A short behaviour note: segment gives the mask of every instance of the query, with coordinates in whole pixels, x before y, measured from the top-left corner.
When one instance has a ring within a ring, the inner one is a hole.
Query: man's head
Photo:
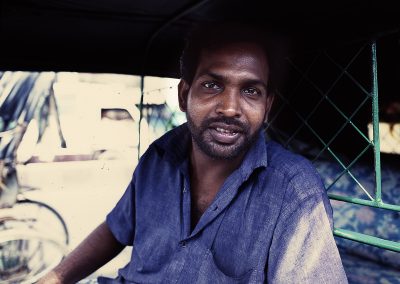
[[[287,47],[287,43],[284,44],[280,35],[263,29],[255,25],[248,25],[237,23],[220,23],[218,24],[211,24],[203,25],[193,30],[186,39],[186,44],[180,59],[180,70],[181,76],[187,83],[191,84],[195,72],[199,63],[200,57],[203,50],[213,50],[233,43],[244,42],[252,42],[260,46],[268,57],[269,70],[270,68],[268,90],[270,93],[275,91],[281,83],[284,72],[282,62]]]
[[[189,127],[195,146],[208,156],[215,159],[232,159],[243,156],[254,141],[267,118],[273,101],[273,89],[271,69],[271,62],[266,41],[260,38],[260,33],[241,26],[230,28],[226,26],[220,26],[213,29],[204,28],[194,32],[188,42],[181,59],[182,80],[179,85],[179,101],[181,110],[186,112]]]

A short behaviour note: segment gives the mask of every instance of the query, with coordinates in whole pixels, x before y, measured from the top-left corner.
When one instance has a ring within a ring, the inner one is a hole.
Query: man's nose
[[[225,89],[223,92],[218,95],[218,101],[216,109],[216,111],[218,115],[222,115],[228,117],[239,117],[241,116],[240,95],[240,91],[239,91],[232,89]]]

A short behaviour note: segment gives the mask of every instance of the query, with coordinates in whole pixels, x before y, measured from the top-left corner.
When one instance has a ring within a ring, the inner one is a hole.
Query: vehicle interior
[[[27,253],[6,259],[13,252],[27,250],[27,241],[20,236],[1,235],[11,228],[23,229],[21,219],[8,215],[13,204],[18,203],[21,208],[31,202],[55,212],[59,230],[65,236],[57,247],[62,255],[68,243],[68,233],[61,216],[46,204],[17,198],[18,185],[15,179],[13,164],[15,148],[26,131],[26,125],[32,118],[57,109],[51,93],[34,94],[32,83],[40,79],[43,84],[50,84],[54,78],[41,77],[40,72],[59,72],[110,73],[141,76],[141,91],[136,105],[140,124],[143,118],[150,125],[164,121],[165,131],[176,126],[176,122],[165,118],[165,110],[146,101],[144,76],[179,78],[179,60],[186,34],[198,24],[224,22],[249,22],[277,35],[280,46],[285,46],[284,80],[276,95],[275,104],[265,130],[268,138],[276,140],[289,149],[305,156],[313,162],[322,177],[334,211],[334,236],[350,283],[400,283],[400,86],[400,11],[391,3],[384,1],[244,1],[234,0],[128,1],[26,0],[2,0],[0,6],[0,53],[0,91],[4,93],[11,81],[22,86],[0,97],[0,168],[3,172],[0,180],[0,241],[9,254],[0,252],[0,282],[11,283],[34,283],[45,268],[41,268],[31,273],[27,267]],[[6,71],[28,71],[37,73],[18,79],[4,76]],[[125,111],[111,108],[101,114],[106,118],[118,114],[124,119]],[[24,112],[25,127],[17,128],[21,116]],[[29,107],[40,109],[27,115]],[[38,125],[38,140],[44,126]],[[18,102],[28,102],[25,107],[18,107]],[[44,261],[47,270],[54,265]],[[59,130],[60,142],[64,137]],[[49,247],[56,242],[48,241]]]

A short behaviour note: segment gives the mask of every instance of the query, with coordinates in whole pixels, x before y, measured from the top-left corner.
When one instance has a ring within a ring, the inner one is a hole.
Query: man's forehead
[[[262,64],[267,63],[268,65],[267,54],[263,47],[258,44],[254,42],[230,42],[226,43],[220,43],[215,46],[206,47],[201,50],[199,60],[199,64],[205,61],[214,60],[212,61],[225,60],[230,57],[233,58],[239,58],[237,59],[248,57],[257,58]]]
[[[246,53],[244,52],[252,53],[256,53],[260,56],[267,57],[267,53],[265,48],[259,43],[255,40],[254,41],[248,40],[244,41],[233,41],[221,42],[217,42],[214,44],[208,46],[204,46],[201,51],[201,54],[206,53],[210,54],[211,53],[222,53],[235,52],[239,52]]]
[[[240,42],[238,43],[233,43],[222,45],[217,48],[204,49],[200,54],[199,63],[196,70],[197,77],[210,72],[218,73],[218,69],[236,69],[236,72],[245,71],[250,71],[257,74],[260,77],[267,77],[268,69],[268,63],[265,52],[263,50],[259,45],[250,42]]]

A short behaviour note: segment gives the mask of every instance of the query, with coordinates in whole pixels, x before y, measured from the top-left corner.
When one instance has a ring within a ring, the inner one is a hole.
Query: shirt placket
[[[185,169],[181,169],[183,173],[181,176],[182,177],[181,190],[182,197],[181,218],[181,234],[180,241],[178,242],[176,250],[170,262],[166,275],[166,282],[171,283],[177,283],[180,277],[186,261],[189,248],[187,247],[187,243],[186,239],[189,237],[190,233],[191,220],[190,215],[191,206],[190,187],[188,178],[185,174],[186,170]]]
[[[181,241],[183,241],[189,237],[191,232],[191,202],[190,185],[188,179],[184,177],[183,179],[182,198],[182,220]]]

